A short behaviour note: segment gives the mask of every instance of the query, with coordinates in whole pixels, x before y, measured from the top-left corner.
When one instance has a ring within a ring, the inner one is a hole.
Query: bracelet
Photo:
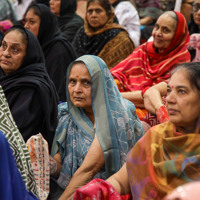
[[[167,112],[166,107],[165,105],[162,105],[158,110],[156,114],[157,116],[158,121],[161,123],[163,123],[169,120],[169,117]]]
[[[165,106],[163,104],[160,106],[156,105],[155,108],[155,113],[157,113],[160,108],[160,107]]]
[[[151,87],[148,86],[144,88],[141,92],[142,97],[144,98],[144,93]]]

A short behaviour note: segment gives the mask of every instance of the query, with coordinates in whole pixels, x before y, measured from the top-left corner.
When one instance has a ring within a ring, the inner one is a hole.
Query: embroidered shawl
[[[114,78],[120,82],[120,91],[128,91],[141,90],[145,88],[166,80],[169,78],[170,71],[179,63],[190,62],[190,55],[187,49],[187,45],[189,41],[189,35],[188,31],[187,24],[184,17],[181,13],[175,12],[178,19],[176,31],[173,39],[169,47],[165,51],[161,53],[157,53],[153,45],[153,42],[148,42],[140,46],[129,56],[115,67],[110,70]]]
[[[77,56],[81,56],[87,54],[97,55],[98,56],[102,58],[106,63],[109,68],[109,69],[113,67],[124,59],[133,52],[133,51],[135,47],[127,32],[123,27],[118,24],[114,22],[115,16],[113,8],[112,11],[111,15],[105,25],[101,28],[97,30],[94,30],[89,24],[86,18],[85,17],[84,23],[84,27],[81,27],[74,38],[73,45],[77,54]]]
[[[91,93],[92,107],[95,119],[96,129],[94,129],[93,124],[85,114],[83,110],[73,105],[69,97],[68,89],[67,92],[68,103],[63,103],[59,105],[59,122],[54,140],[52,151],[52,157],[59,150],[61,155],[62,169],[59,177],[57,181],[60,186],[64,189],[69,183],[74,173],[81,165],[90,147],[95,135],[96,134],[102,149],[103,155],[104,155],[105,165],[94,178],[100,178],[105,179],[114,173],[117,172],[126,160],[126,156],[128,152],[143,135],[143,129],[141,123],[136,114],[135,106],[129,101],[123,98],[120,93],[111,75],[109,70],[103,60],[96,56],[87,55],[79,58],[76,60],[83,61],[88,69],[91,76]],[[69,75],[72,65],[68,67],[67,80],[67,84]]]
[[[159,200],[169,193],[174,189],[182,184],[194,181],[200,180],[200,172],[199,168],[200,160],[200,141],[199,128],[196,129],[195,133],[184,134],[176,132],[174,125],[170,121],[151,128],[140,140],[129,153],[127,157],[127,169],[132,195],[134,200],[147,199],[155,199]]]

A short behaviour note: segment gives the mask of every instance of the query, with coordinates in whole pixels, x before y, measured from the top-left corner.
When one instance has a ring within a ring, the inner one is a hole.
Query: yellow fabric
[[[151,128],[137,143],[134,147],[129,153],[127,159],[127,172],[128,170],[130,184],[134,200],[147,199],[154,199],[158,200],[161,199],[170,192],[177,187],[185,183],[198,180],[200,179],[200,172],[199,168],[200,160],[200,135],[197,133],[184,134],[176,132],[174,125],[170,121]]]

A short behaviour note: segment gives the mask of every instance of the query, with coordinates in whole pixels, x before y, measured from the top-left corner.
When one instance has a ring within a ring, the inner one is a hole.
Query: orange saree
[[[195,181],[200,180],[200,172],[199,168],[200,160],[200,139],[199,130],[197,127],[195,133],[184,134],[177,132],[174,126],[171,122],[167,122],[151,128],[136,144],[132,150],[129,153],[127,157],[127,169],[132,195],[134,200],[147,199],[154,199],[159,200],[169,193],[177,187],[181,185],[186,183]]]

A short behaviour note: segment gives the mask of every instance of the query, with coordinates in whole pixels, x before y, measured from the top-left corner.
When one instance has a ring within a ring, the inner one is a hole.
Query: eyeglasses
[[[193,4],[193,11],[196,12],[200,9],[200,3],[197,3]]]

